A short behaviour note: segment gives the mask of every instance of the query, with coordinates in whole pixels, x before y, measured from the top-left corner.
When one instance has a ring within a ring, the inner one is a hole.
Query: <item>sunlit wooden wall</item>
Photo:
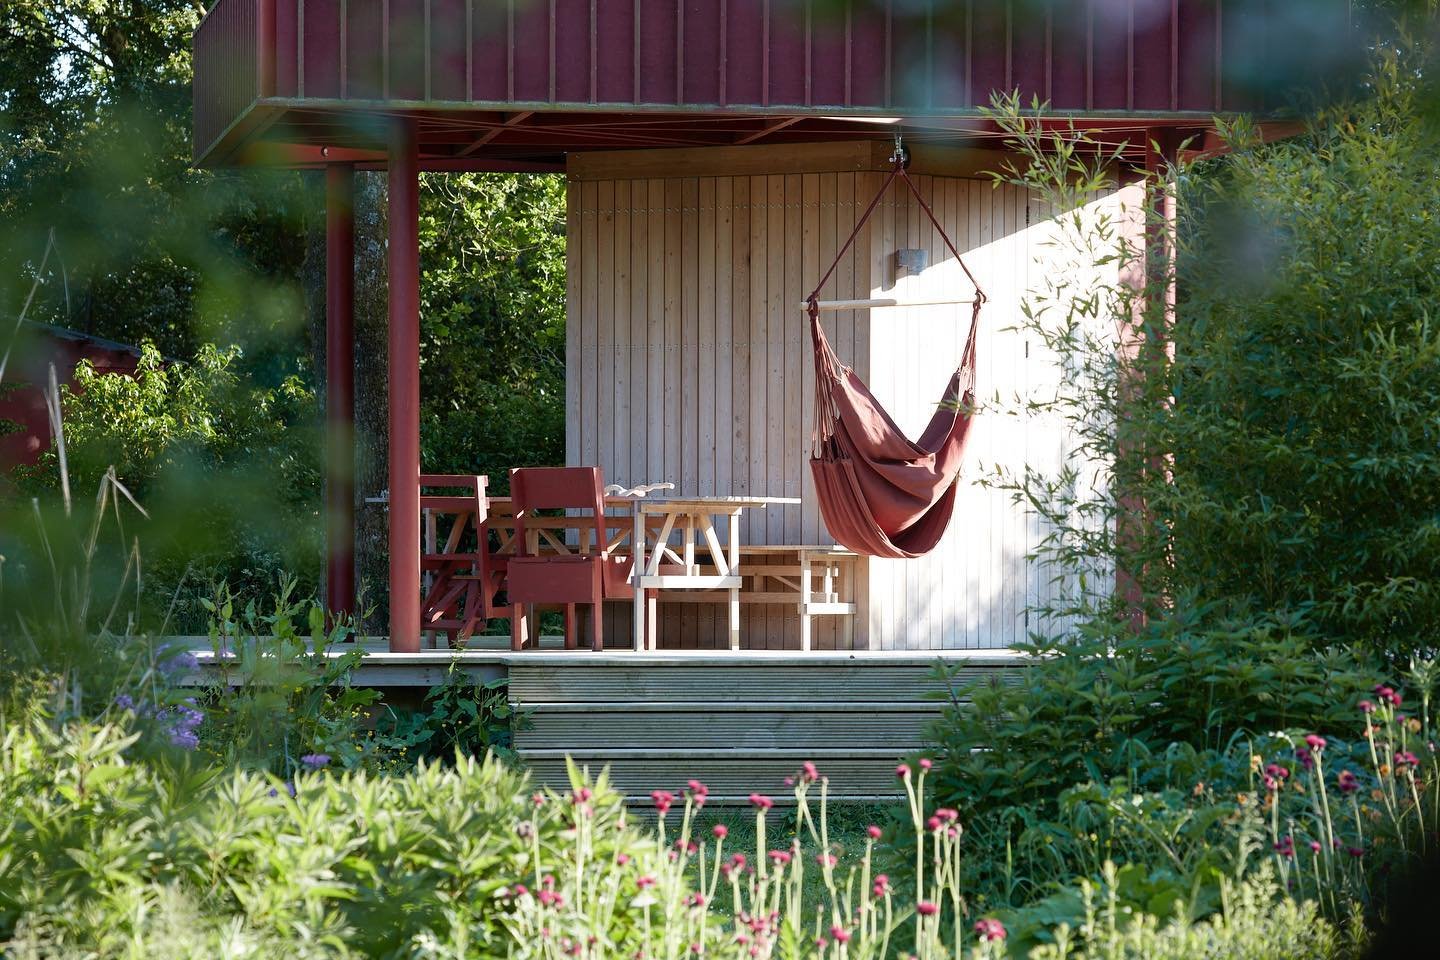
[[[813,371],[807,323],[797,305],[831,261],[883,180],[876,151],[848,145],[658,152],[571,161],[568,210],[567,461],[602,465],[609,483],[673,482],[681,494],[799,496],[803,504],[747,513],[741,536],[749,543],[829,543],[810,484],[808,461],[813,408]],[[979,177],[916,174],[916,183],[992,298],[981,323],[979,383],[982,401],[1003,400],[1006,410],[977,420],[952,528],[933,555],[917,561],[862,562],[855,592],[861,609],[851,632],[826,619],[817,620],[815,646],[884,649],[998,648],[1024,638],[1027,609],[1048,592],[1052,573],[1026,559],[1044,532],[1035,516],[1000,490],[975,484],[981,472],[1053,456],[1064,441],[1060,425],[1013,414],[1015,397],[1054,381],[1055,369],[1014,327],[1036,257],[1044,257],[1047,215],[1024,192]],[[831,341],[912,436],[926,423],[962,349],[969,307],[929,307],[826,315]],[[898,185],[885,200],[822,294],[828,298],[969,294],[971,288],[914,201]],[[720,605],[663,604],[663,646],[722,647],[726,622]],[[798,613],[769,605],[742,607],[744,644],[760,650],[798,647]],[[925,248],[931,265],[916,277],[896,270],[895,249]],[[629,643],[629,609],[618,603],[606,618],[610,644]]]

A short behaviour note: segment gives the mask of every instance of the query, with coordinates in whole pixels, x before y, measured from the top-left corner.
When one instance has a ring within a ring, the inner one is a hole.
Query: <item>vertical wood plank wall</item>
[[[567,460],[602,466],[608,483],[674,482],[680,494],[747,494],[803,497],[803,505],[749,512],[741,534],[750,543],[828,543],[807,467],[814,379],[807,325],[797,305],[830,262],[884,178],[878,171],[570,180],[567,213]],[[1004,648],[1026,637],[1026,608],[1050,595],[1052,573],[1025,558],[1046,533],[1036,516],[1003,492],[973,481],[998,466],[1019,470],[1028,459],[1053,462],[1066,440],[1060,424],[1015,413],[1015,398],[1054,383],[1059,369],[1013,328],[1047,234],[1047,214],[1024,192],[973,178],[916,176],[917,185],[992,299],[982,315],[977,397],[996,411],[975,421],[952,527],[935,553],[916,561],[868,560],[859,566],[854,646],[875,649]],[[942,306],[827,314],[825,324],[842,359],[853,366],[910,436],[920,433],[961,353],[970,308]],[[827,299],[899,294],[900,299],[972,289],[917,204],[898,186],[888,196],[822,293]],[[711,604],[661,604],[661,646],[724,647],[724,612]],[[742,605],[742,640],[748,648],[797,648],[799,615],[792,607]],[[607,643],[625,646],[630,636],[629,604],[614,604],[606,613]],[[894,250],[925,248],[931,265],[917,277],[896,273]],[[814,643],[821,649],[848,645],[836,620],[818,618]]]

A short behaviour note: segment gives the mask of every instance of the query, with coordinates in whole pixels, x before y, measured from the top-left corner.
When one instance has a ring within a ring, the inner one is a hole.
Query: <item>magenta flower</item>
[[[675,800],[675,796],[671,792],[658,790],[652,792],[651,796],[655,807],[662,816],[667,813]]]
[[[932,761],[928,758],[921,758],[918,763],[922,771],[929,771],[933,765]]]
[[[823,937],[817,937],[814,942],[817,949],[822,952],[825,951],[829,944],[827,940]]]
[[[978,921],[974,926],[975,932],[982,941],[993,942],[1003,941],[1006,937],[1007,933],[1002,923],[994,918],[986,918]]]
[[[1288,777],[1290,772],[1287,768],[1277,764],[1271,763],[1265,767],[1265,774],[1277,780],[1282,781]]]
[[[942,826],[941,820],[936,816],[932,816],[927,819],[926,824],[927,829],[933,832],[939,830]]]
[[[767,811],[773,807],[774,803],[772,799],[766,796],[756,793],[749,794],[749,802],[758,809],[763,811]]]
[[[724,824],[716,824],[712,829],[712,834],[718,839],[725,839],[728,835],[728,827]]]
[[[1273,844],[1274,849],[1282,858],[1293,858],[1294,854],[1294,846],[1293,837],[1289,835],[1285,835]]]
[[[1303,769],[1308,770],[1312,769],[1314,762],[1312,758],[1311,753],[1306,747],[1302,746],[1296,748],[1295,757],[1297,761]]]
[[[817,781],[819,777],[818,769],[813,762],[807,761],[802,764],[801,770],[798,776],[801,782],[809,783]]]
[[[1383,684],[1377,684],[1373,691],[1377,698],[1393,707],[1397,707],[1401,704],[1402,700],[1401,696],[1392,688]]]
[[[1369,714],[1375,710],[1375,706],[1373,702],[1367,699],[1363,699],[1359,702],[1358,707],[1362,713]]]
[[[831,935],[835,942],[843,944],[848,942],[850,938],[849,932],[839,925],[833,925],[830,929]]]
[[[770,850],[768,856],[776,866],[781,866],[789,864],[792,858],[789,852],[781,850]]]
[[[1309,842],[1309,846],[1313,853],[1317,855],[1321,852],[1322,846],[1318,841],[1313,840]]]
[[[1342,770],[1337,777],[1337,788],[1344,794],[1350,794],[1360,790],[1360,784],[1355,774],[1349,770]]]
[[[907,779],[911,774],[911,769],[907,764],[901,763],[895,769],[896,776],[901,779]]]
[[[643,890],[655,885],[656,881],[655,877],[647,874],[637,878],[636,882],[639,889]]]
[[[916,906],[916,912],[923,916],[933,916],[939,912],[939,907],[935,903],[928,901],[920,901]]]
[[[1312,733],[1305,737],[1305,743],[1310,750],[1317,753],[1325,749],[1327,742],[1324,737]]]
[[[876,825],[871,825],[867,827],[867,833],[870,838],[874,840],[879,840],[883,834],[881,828]]]
[[[836,857],[832,854],[818,854],[816,857],[817,864],[822,867],[834,867],[838,862]]]
[[[890,886],[888,876],[882,873],[875,876],[872,887],[872,892],[875,898],[881,898],[890,892]]]
[[[617,866],[627,866],[631,859],[629,855],[622,852],[617,854],[616,859]]]
[[[1350,856],[1357,859],[1363,857],[1365,851],[1360,847],[1349,847],[1347,852],[1348,852]]]
[[[1398,772],[1418,767],[1419,763],[1418,757],[1412,752],[1408,751],[1397,751],[1394,756],[1394,762]]]

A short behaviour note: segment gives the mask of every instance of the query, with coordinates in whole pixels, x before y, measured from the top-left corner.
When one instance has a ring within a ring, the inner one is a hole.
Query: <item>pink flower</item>
[[[813,762],[807,761],[803,763],[799,776],[802,782],[813,782],[819,779],[818,769]]]
[[[883,834],[881,828],[876,825],[871,825],[867,827],[867,833],[870,838],[874,840],[879,840]]]
[[[959,818],[958,811],[948,808],[939,808],[935,811],[935,815],[947,822],[956,822]]]
[[[1313,766],[1314,762],[1310,751],[1306,747],[1302,746],[1296,748],[1295,757],[1303,769],[1310,770]]]
[[[724,824],[716,824],[712,829],[712,834],[718,839],[725,839],[728,835],[728,827]]]
[[[832,854],[818,854],[816,857],[817,864],[822,867],[834,867],[837,863],[837,858]]]
[[[689,906],[696,907],[702,907],[707,903],[706,899],[702,894],[694,893],[689,896],[686,901]]]
[[[890,892],[890,887],[887,875],[882,873],[875,876],[872,887],[872,893],[876,898],[880,898]]]
[[[1317,841],[1312,840],[1308,843],[1310,848],[1314,854],[1318,855],[1322,849],[1322,845]]]
[[[1391,687],[1381,684],[1377,684],[1373,691],[1377,698],[1393,707],[1397,707],[1401,704],[1402,700],[1401,696]]]
[[[1273,844],[1274,850],[1283,858],[1293,858],[1294,854],[1294,845],[1292,836],[1286,835]]]
[[[1337,785],[1339,790],[1344,794],[1354,793],[1360,789],[1360,784],[1355,774],[1349,770],[1342,770],[1337,777]]]
[[[828,941],[823,937],[817,937],[815,941],[816,949],[822,952],[828,947]]]
[[[982,941],[993,942],[1003,941],[1006,937],[1007,933],[1002,923],[992,917],[978,921],[974,926],[974,931]]]
[[[639,889],[643,890],[655,885],[656,881],[655,877],[647,874],[637,878],[636,882]]]
[[[771,850],[768,855],[774,864],[778,866],[786,865],[790,863],[792,858],[789,852],[781,850]]]
[[[830,932],[833,939],[838,943],[844,944],[850,940],[850,936],[849,932],[839,925],[835,925],[830,928]]]
[[[658,812],[663,816],[671,807],[675,799],[675,795],[667,791],[656,790],[652,792],[651,797]]]
[[[935,903],[928,901],[920,901],[916,906],[916,912],[923,916],[932,916],[938,913],[939,908]]]
[[[528,894],[528,888],[523,884],[516,884],[512,889],[512,896],[519,897]]]
[[[1269,776],[1278,780],[1282,781],[1288,777],[1290,773],[1288,769],[1280,765],[1272,763],[1265,767],[1265,773]]]
[[[538,807],[536,808],[543,806],[546,801],[545,796],[541,793],[537,792],[532,794],[531,801],[533,806]]]
[[[933,767],[932,761],[928,758],[921,758],[918,763],[922,771],[928,771]]]
[[[1407,751],[1397,751],[1394,756],[1394,761],[1397,771],[1403,771],[1415,768],[1420,764],[1418,758],[1413,752]]]
[[[942,826],[941,820],[936,816],[932,816],[927,819],[926,824],[927,829],[931,831],[938,831]]]
[[[749,794],[749,802],[758,809],[763,811],[767,811],[773,807],[774,803],[772,799],[766,796],[756,793]]]
[[[1312,733],[1305,737],[1305,743],[1310,750],[1317,753],[1323,750],[1326,746],[1327,742],[1324,737]]]
[[[1375,710],[1375,706],[1373,702],[1367,699],[1364,699],[1359,702],[1358,707],[1362,713],[1369,714]]]
[[[911,774],[911,768],[906,764],[902,763],[896,766],[895,772],[898,778],[903,779],[907,779]]]
[[[630,856],[622,852],[617,854],[616,859],[617,866],[626,866],[630,861]]]

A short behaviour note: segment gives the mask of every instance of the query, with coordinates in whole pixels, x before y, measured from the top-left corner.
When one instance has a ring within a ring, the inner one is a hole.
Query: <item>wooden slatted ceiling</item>
[[[832,258],[882,180],[878,172],[832,172],[571,181],[570,293],[568,454],[573,462],[601,464],[608,480],[628,484],[669,480],[688,494],[743,493],[803,497],[803,505],[747,513],[742,537],[752,543],[828,542],[809,478],[808,441],[813,412],[813,371],[806,324],[794,304]],[[1027,609],[1053,595],[1052,572],[1025,559],[1048,533],[1038,517],[1011,503],[1007,493],[971,483],[979,471],[1055,462],[1066,441],[1059,421],[1015,414],[1016,400],[1054,384],[1058,369],[1013,329],[1036,259],[1055,256],[1045,248],[1050,214],[1020,192],[971,178],[916,176],[918,186],[993,299],[984,312],[980,344],[980,396],[996,410],[977,421],[951,531],[933,555],[916,561],[871,561],[860,585],[857,643],[879,649],[1000,648],[1025,638]],[[918,435],[962,351],[969,309],[962,306],[835,314],[825,319],[839,353],[865,378],[905,430]],[[907,194],[892,192],[821,295],[922,297],[969,288],[933,228]],[[662,643],[722,647],[724,619],[708,604],[662,605]],[[798,645],[797,613],[780,605],[743,607],[745,644],[762,650]],[[932,265],[918,277],[895,276],[894,251],[901,246],[926,249]],[[616,604],[605,624],[612,645],[629,639],[629,609]],[[826,650],[845,642],[835,621],[817,620],[815,646]]]

